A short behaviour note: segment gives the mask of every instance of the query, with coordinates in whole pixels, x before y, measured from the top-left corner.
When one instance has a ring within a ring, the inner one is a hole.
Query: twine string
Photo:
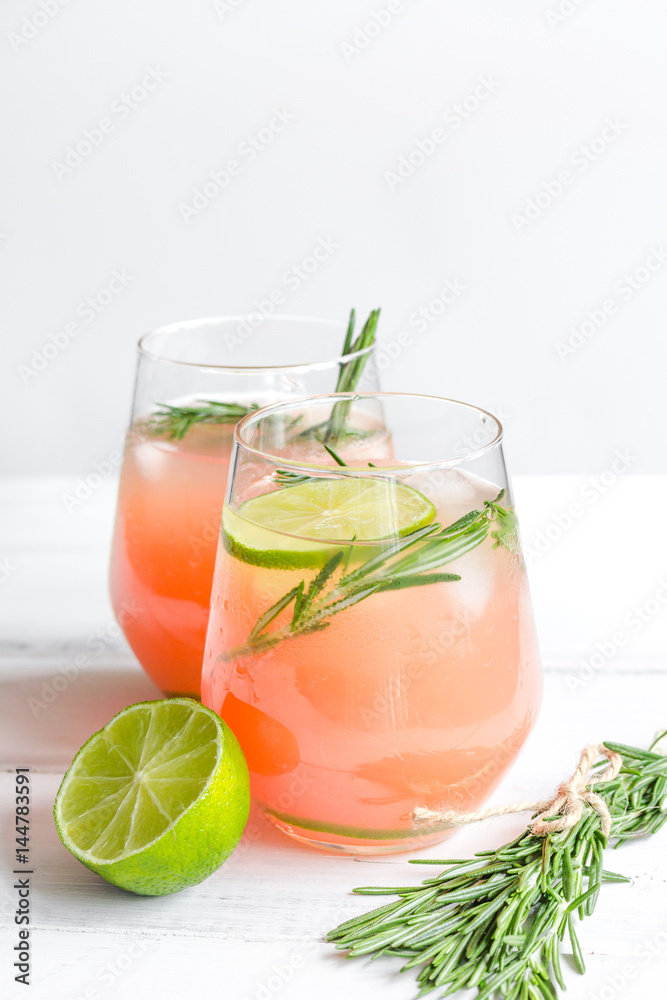
[[[529,827],[534,836],[540,836],[569,829],[579,821],[586,806],[590,806],[600,817],[602,834],[607,838],[611,830],[612,819],[605,801],[589,787],[598,783],[612,781],[618,774],[623,763],[620,755],[610,750],[603,744],[591,744],[582,751],[577,768],[569,779],[558,786],[555,796],[551,800],[527,801],[466,813],[449,810],[432,810],[426,807],[417,807],[411,816],[416,823],[440,823],[450,827],[462,826],[481,821],[488,818],[529,811],[537,814]],[[593,772],[593,767],[600,757],[606,758],[607,766]]]

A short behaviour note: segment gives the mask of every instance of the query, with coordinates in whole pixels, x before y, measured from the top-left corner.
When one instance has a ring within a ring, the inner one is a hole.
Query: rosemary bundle
[[[603,882],[628,882],[628,878],[603,869],[603,850],[611,840],[616,847],[630,839],[654,834],[666,821],[667,757],[655,751],[657,739],[649,751],[610,742],[583,752],[578,778],[560,787],[558,795],[524,833],[499,849],[479,852],[471,860],[415,860],[410,863],[446,866],[443,872],[417,886],[390,888],[364,887],[353,891],[369,895],[397,895],[399,900],[343,923],[327,936],[340,949],[348,950],[350,957],[392,955],[407,959],[402,971],[419,967],[420,997],[437,989],[445,996],[476,987],[478,1000],[501,996],[508,1000],[557,1000],[556,986],[565,989],[561,965],[562,944],[567,933],[577,971],[586,971],[574,921],[593,914]],[[607,767],[589,765],[601,754],[609,759]]]

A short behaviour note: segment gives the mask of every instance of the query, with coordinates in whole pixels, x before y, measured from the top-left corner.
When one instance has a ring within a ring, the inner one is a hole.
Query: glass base
[[[397,836],[395,831],[391,831],[391,836],[384,836],[378,831],[379,836],[373,837],[373,831],[368,830],[368,836],[350,837],[320,829],[315,830],[286,821],[266,810],[264,814],[277,828],[293,839],[308,846],[328,853],[361,856],[384,855],[412,852],[437,844],[448,838],[455,831],[451,828],[428,832],[430,833]]]

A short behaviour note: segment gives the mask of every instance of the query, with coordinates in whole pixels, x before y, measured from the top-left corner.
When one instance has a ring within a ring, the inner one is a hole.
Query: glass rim
[[[379,474],[402,473],[408,474],[426,472],[444,468],[450,468],[479,457],[501,444],[503,437],[503,427],[499,419],[493,413],[474,404],[450,398],[433,395],[404,392],[378,392],[362,393],[333,393],[283,400],[269,404],[246,415],[234,426],[234,444],[255,456],[272,461],[280,468],[285,467],[291,470],[312,473],[316,476],[328,476],[332,474],[368,478],[377,478]],[[387,399],[391,398],[410,399],[420,401],[426,400],[450,404],[470,410],[489,418],[495,425],[496,431],[491,441],[451,458],[394,467],[349,468],[344,466],[325,467],[292,460],[255,447],[243,440],[242,435],[248,425],[272,413],[297,406],[306,402],[315,403],[330,400],[337,402],[342,400]]]
[[[350,352],[321,360],[280,365],[224,365],[201,362],[190,362],[167,357],[148,348],[147,341],[152,337],[158,334],[168,333],[227,322],[241,322],[248,319],[252,313],[246,314],[209,316],[176,322],[153,328],[142,335],[137,342],[137,350],[140,356],[152,360],[187,368],[203,369],[227,373],[240,374],[303,372],[331,368],[357,358],[367,357],[373,353],[375,344],[354,352]],[[346,322],[300,315],[287,315],[281,314],[264,318],[258,329],[267,321],[274,321],[294,323],[315,323],[333,328],[346,329]]]

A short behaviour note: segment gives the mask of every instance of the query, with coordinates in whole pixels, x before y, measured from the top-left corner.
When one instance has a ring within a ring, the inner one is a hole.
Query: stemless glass
[[[378,388],[374,367],[368,363],[373,347],[341,357],[346,329],[345,324],[301,317],[262,318],[255,313],[249,317],[212,318],[175,324],[155,330],[141,338],[133,407],[122,467],[111,560],[110,589],[114,612],[133,651],[144,669],[165,693],[198,697],[213,571],[235,423],[248,410],[276,400],[334,391],[341,365],[356,358],[363,359],[363,384]],[[216,422],[195,422],[188,426],[165,419],[165,406],[187,407],[203,400],[235,405],[216,410]]]
[[[244,418],[236,428],[234,453],[211,597],[211,611],[202,678],[202,699],[232,727],[247,757],[253,795],[274,824],[297,840],[326,850],[354,853],[390,853],[436,842],[448,835],[443,823],[422,823],[415,813],[416,808],[477,810],[513,761],[535,721],[541,697],[541,672],[529,595],[501,447],[502,427],[493,415],[464,403],[428,396],[364,392],[274,404]]]

